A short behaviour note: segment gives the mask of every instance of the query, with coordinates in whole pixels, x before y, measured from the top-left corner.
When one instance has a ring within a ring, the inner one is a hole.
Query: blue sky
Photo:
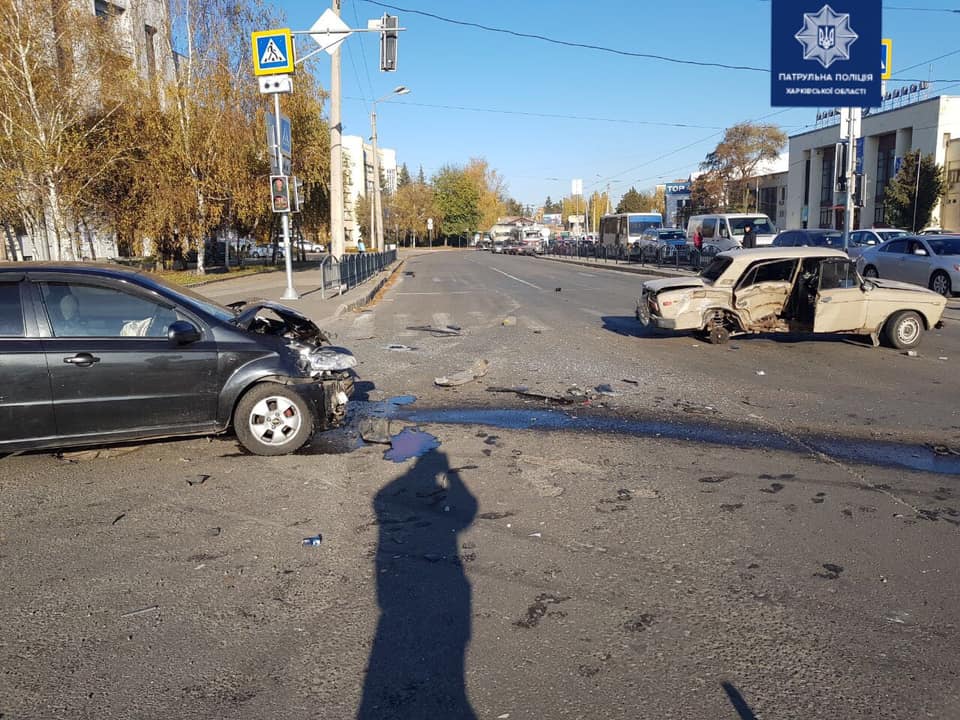
[[[689,175],[720,138],[723,129],[739,121],[764,119],[792,134],[813,127],[816,109],[771,108],[768,72],[692,66],[555,45],[452,24],[408,11],[416,10],[457,20],[634,52],[765,69],[770,65],[770,2],[759,0],[660,2],[597,0],[590,2],[566,0],[384,0],[400,11],[369,0],[343,0],[342,18],[353,28],[385,13],[398,14],[402,28],[397,73],[379,72],[379,36],[357,33],[343,43],[343,132],[370,136],[370,101],[388,94],[397,85],[409,86],[412,93],[378,105],[379,145],[394,148],[413,174],[421,164],[428,176],[445,164],[462,164],[472,157],[483,157],[506,179],[511,197],[535,206],[570,193],[570,178],[583,178],[586,193],[609,186],[615,200],[632,185],[641,190]],[[897,0],[883,5],[883,36],[894,39],[892,90],[899,80],[934,79],[933,93],[960,94],[960,13],[941,0]],[[329,5],[285,0],[279,4],[293,30],[307,30]],[[314,67],[322,87],[330,88],[330,59],[323,52]],[[297,39],[299,55],[314,47],[309,37]]]

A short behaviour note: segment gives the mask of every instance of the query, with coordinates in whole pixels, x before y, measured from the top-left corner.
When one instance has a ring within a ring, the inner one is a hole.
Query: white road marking
[[[514,276],[510,274],[495,268],[488,266],[490,270],[501,274],[511,279],[531,287],[538,290],[542,290],[542,288],[534,284],[527,281]]]
[[[445,295],[459,295],[472,294],[476,291],[450,291],[448,292],[399,292],[395,295],[424,295],[428,296]]]
[[[591,277],[596,277],[596,274],[594,273],[582,272],[578,272],[577,274],[582,276]]]

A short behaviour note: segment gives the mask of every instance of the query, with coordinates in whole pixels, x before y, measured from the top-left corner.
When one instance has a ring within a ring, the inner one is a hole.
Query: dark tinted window
[[[880,250],[881,252],[901,254],[906,253],[907,247],[907,240],[899,239],[890,242]]]
[[[806,244],[811,246],[826,247],[842,247],[843,243],[843,234],[839,232],[812,233],[808,239]]]
[[[960,238],[942,237],[928,240],[933,252],[938,255],[960,255]]]
[[[0,337],[23,337],[25,334],[19,282],[0,282]]]
[[[777,236],[773,241],[773,245],[777,247],[791,247],[795,245],[794,240],[796,233],[790,232],[784,232]]]

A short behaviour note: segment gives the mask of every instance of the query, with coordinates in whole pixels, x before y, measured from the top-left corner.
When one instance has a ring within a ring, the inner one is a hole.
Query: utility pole
[[[331,72],[330,142],[331,148],[330,212],[330,250],[333,257],[339,260],[345,252],[344,227],[344,209],[341,110],[341,48],[339,44],[332,55]],[[339,17],[341,10],[341,0],[332,0],[331,10]]]
[[[374,220],[371,225],[372,239],[375,252],[382,252],[384,248],[384,241],[382,223],[381,187],[377,138],[376,115],[375,105],[371,114],[372,134],[373,178],[373,204]]]
[[[856,168],[856,137],[859,131],[860,119],[862,111],[860,107],[847,108],[847,160],[844,172],[846,179],[846,192],[844,218],[843,250],[848,250],[850,233],[853,228],[855,176]]]

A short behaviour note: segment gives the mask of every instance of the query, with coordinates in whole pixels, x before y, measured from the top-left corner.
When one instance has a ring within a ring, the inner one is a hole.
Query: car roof
[[[144,275],[140,270],[112,263],[100,262],[35,261],[24,261],[22,262],[0,262],[0,272],[62,272],[101,276],[106,275],[120,276],[126,278],[137,276],[144,277]]]
[[[832,257],[849,259],[846,253],[839,250],[833,250],[828,248],[818,247],[762,247],[764,248],[730,250],[718,254],[718,256],[727,257],[737,260],[749,262],[757,260],[772,259],[807,258],[812,257]]]

